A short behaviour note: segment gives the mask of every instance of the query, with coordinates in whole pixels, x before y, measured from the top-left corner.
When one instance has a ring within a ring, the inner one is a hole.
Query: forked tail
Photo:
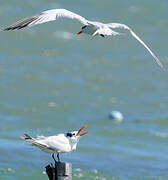
[[[24,136],[20,136],[20,138],[25,140],[29,142],[34,146],[36,146],[40,148],[45,151],[45,150],[54,151],[54,149],[49,147],[46,145],[39,142],[38,141],[37,139],[33,138],[27,134],[22,135]]]

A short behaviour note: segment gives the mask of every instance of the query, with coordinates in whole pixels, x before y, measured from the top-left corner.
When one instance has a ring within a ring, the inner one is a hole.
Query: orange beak
[[[88,131],[84,132],[85,133],[80,134],[83,129],[87,128],[87,126],[84,126],[80,129],[79,130],[76,136],[82,136],[88,133]]]
[[[82,31],[81,31],[76,34],[77,35],[78,35],[82,33]]]

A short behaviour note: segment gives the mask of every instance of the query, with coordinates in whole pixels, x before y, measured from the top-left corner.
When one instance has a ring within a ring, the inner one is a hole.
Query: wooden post
[[[60,162],[56,162],[55,166],[54,168],[52,164],[50,165],[48,165],[44,168],[46,168],[46,172],[48,176],[49,180],[72,180],[72,164],[70,163]]]

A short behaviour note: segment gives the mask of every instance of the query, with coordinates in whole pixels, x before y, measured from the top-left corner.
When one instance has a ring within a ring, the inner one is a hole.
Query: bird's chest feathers
[[[76,150],[76,148],[77,144],[72,144],[71,147],[72,151]]]

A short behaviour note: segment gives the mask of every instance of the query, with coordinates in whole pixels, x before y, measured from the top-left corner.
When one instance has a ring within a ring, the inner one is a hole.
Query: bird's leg
[[[57,153],[58,162],[60,162],[59,153]]]
[[[52,156],[53,159],[56,165],[57,161],[55,160],[54,153],[53,152]]]

